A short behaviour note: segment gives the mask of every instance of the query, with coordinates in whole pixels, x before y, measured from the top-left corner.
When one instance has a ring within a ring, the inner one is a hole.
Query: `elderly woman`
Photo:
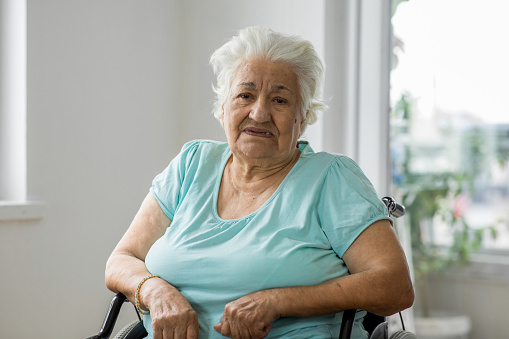
[[[211,60],[217,78],[215,115],[224,127],[227,143],[211,141],[193,141],[186,144],[165,170],[154,179],[152,186],[128,230],[109,258],[106,271],[107,287],[113,291],[124,293],[144,316],[144,323],[150,338],[332,338],[338,336],[343,309],[362,309],[381,315],[389,315],[410,306],[413,301],[413,291],[405,257],[385,212],[385,207],[358,166],[345,156],[314,152],[308,144],[298,140],[307,125],[313,123],[324,106],[319,99],[323,75],[323,65],[310,43],[298,37],[284,35],[264,28],[246,28],[214,53]],[[362,313],[358,313],[353,332],[354,338],[367,338],[362,326]]]

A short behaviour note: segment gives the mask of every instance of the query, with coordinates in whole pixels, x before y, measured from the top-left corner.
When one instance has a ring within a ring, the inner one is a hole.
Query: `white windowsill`
[[[0,201],[0,221],[12,221],[35,220],[44,218],[45,205],[43,202],[25,201],[20,202],[14,201]]]
[[[485,253],[476,253],[478,254],[473,254],[469,264],[464,267],[459,268],[452,267],[443,272],[436,275],[432,278],[440,277],[451,278],[455,280],[470,281],[501,282],[509,283],[509,253],[499,253],[495,254]]]

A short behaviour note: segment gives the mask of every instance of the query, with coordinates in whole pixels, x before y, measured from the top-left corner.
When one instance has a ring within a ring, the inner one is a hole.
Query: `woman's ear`
[[[221,108],[221,113],[219,119],[222,126],[224,127],[224,103]]]
[[[302,118],[300,123],[300,127],[301,131],[302,131],[305,125],[305,124],[307,117],[309,111],[306,111],[306,113]]]

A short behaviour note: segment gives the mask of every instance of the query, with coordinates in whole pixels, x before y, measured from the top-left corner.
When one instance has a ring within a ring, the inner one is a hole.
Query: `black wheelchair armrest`
[[[113,330],[121,309],[123,303],[129,300],[121,293],[117,293],[113,298],[111,302],[107,313],[100,330],[98,334],[93,336],[86,339],[105,339],[109,338]]]
[[[340,332],[339,339],[350,339],[353,325],[355,317],[357,310],[353,309],[349,309],[351,310],[344,310],[343,315]]]

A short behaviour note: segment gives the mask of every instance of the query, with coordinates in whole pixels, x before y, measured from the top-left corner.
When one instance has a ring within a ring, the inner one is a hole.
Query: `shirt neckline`
[[[222,156],[220,169],[219,174],[216,179],[214,186],[213,197],[213,204],[212,208],[214,217],[222,222],[227,223],[233,223],[249,219],[253,217],[261,211],[267,207],[270,203],[279,193],[284,186],[288,179],[298,167],[300,167],[301,161],[302,163],[303,156],[313,152],[307,141],[298,141],[298,147],[301,153],[297,161],[287,174],[276,190],[274,192],[257,210],[245,216],[239,218],[233,219],[224,219],[219,216],[217,209],[218,197],[220,184],[223,176],[226,165],[232,154],[231,150],[227,144]]]

